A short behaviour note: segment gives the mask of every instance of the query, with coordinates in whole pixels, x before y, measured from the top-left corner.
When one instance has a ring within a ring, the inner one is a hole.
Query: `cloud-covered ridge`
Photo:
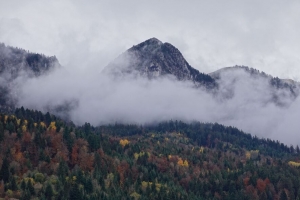
[[[119,122],[124,123],[134,123],[141,124],[158,122],[164,120],[182,120],[187,122],[195,120],[203,122],[216,122],[233,126],[261,137],[276,139],[287,144],[297,144],[300,138],[298,132],[300,126],[297,120],[300,116],[300,98],[292,97],[286,89],[275,89],[270,85],[269,79],[262,77],[253,76],[244,70],[230,71],[221,74],[217,81],[219,86],[217,93],[198,88],[190,81],[180,81],[171,75],[150,79],[129,73],[119,77],[111,76],[104,73],[97,73],[93,70],[79,71],[67,67],[56,69],[53,73],[29,79],[20,77],[16,80],[16,95],[20,106],[46,111],[60,107],[61,111],[77,124],[88,122],[95,125]],[[280,106],[273,101],[274,94],[280,97],[285,106]]]

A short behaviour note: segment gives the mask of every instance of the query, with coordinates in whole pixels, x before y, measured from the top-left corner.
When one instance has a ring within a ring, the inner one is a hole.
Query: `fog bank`
[[[287,144],[298,145],[300,125],[297,120],[300,116],[300,103],[299,98],[294,100],[287,95],[283,96],[285,91],[273,91],[264,78],[254,78],[245,72],[239,71],[222,75],[219,81],[220,89],[217,96],[202,89],[196,89],[191,82],[179,82],[173,77],[168,77],[150,80],[142,77],[134,77],[130,75],[116,78],[92,70],[82,71],[71,70],[70,67],[56,69],[50,74],[34,78],[19,77],[14,83],[16,90],[15,95],[18,99],[19,106],[45,111],[63,105],[70,105],[62,114],[69,117],[75,124],[80,125],[86,122],[96,125],[112,123],[133,123],[140,124],[156,122],[167,120],[181,120],[188,122],[195,120],[202,122],[216,122],[226,125],[231,125],[257,136],[278,140]],[[270,101],[274,92],[281,96],[286,106],[280,107]]]

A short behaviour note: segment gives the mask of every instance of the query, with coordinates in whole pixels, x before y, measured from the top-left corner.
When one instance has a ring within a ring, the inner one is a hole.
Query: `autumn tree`
[[[266,188],[266,183],[261,179],[257,179],[257,181],[256,188],[257,188],[259,192],[264,192]]]
[[[120,186],[123,187],[125,179],[126,173],[129,168],[129,165],[124,159],[119,165],[117,168],[117,170],[120,176]]]

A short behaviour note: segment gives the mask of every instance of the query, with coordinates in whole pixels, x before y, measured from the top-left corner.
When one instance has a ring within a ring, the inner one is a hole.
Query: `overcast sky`
[[[84,70],[94,68],[100,70],[112,60],[128,48],[149,38],[155,37],[164,42],[169,42],[178,48],[193,67],[203,72],[209,73],[222,67],[236,65],[244,65],[264,71],[269,74],[283,78],[290,78],[300,81],[300,1],[259,0],[239,1],[202,1],[198,0],[184,1],[171,0],[159,1],[135,1],[93,0],[85,1],[71,0],[67,1],[17,0],[0,0],[0,41],[13,46],[17,46],[31,51],[48,55],[56,55],[63,66]]]

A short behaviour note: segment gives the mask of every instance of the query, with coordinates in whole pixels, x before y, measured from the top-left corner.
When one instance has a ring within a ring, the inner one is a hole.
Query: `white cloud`
[[[190,82],[178,82],[171,78],[163,78],[155,80],[126,76],[117,79],[92,71],[80,72],[61,68],[46,76],[32,79],[20,79],[16,81],[18,90],[19,105],[45,111],[49,108],[69,102],[73,102],[74,107],[69,113],[71,120],[80,125],[85,122],[89,122],[94,125],[119,122],[144,124],[164,120],[176,119],[189,122],[195,120],[203,122],[216,122],[237,127],[252,134],[267,138],[277,139],[288,144],[298,144],[300,126],[297,122],[299,115],[298,111],[300,106],[299,98],[294,101],[286,95],[287,106],[281,108],[270,102],[273,91],[264,78],[253,78],[243,71],[238,71],[225,74],[221,76],[220,83],[222,94],[218,99],[203,90],[193,88]],[[231,88],[231,98],[223,98],[224,94]]]

